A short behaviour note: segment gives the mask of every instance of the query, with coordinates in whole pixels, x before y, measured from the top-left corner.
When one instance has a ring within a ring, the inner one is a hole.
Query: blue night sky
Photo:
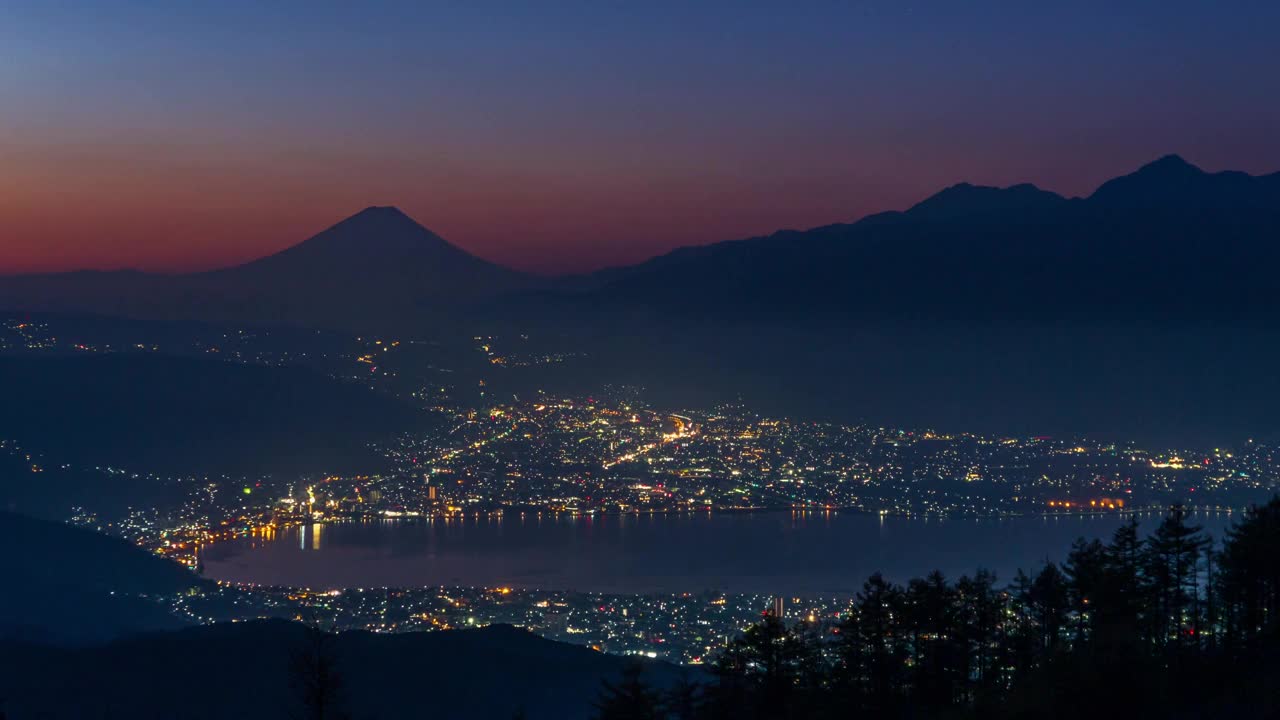
[[[1086,194],[1102,181],[1172,151],[1209,170],[1280,171],[1280,2],[721,2],[337,3],[0,2],[0,272],[104,267],[186,270],[241,262],[294,243],[368,204],[395,204],[450,240],[483,257],[524,269],[560,273],[634,261],[679,246],[848,220],[906,206],[958,180],[1000,185],[1028,181],[1065,194]]]

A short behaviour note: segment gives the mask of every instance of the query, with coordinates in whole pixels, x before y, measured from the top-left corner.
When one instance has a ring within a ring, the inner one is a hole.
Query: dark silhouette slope
[[[145,630],[180,627],[183,623],[168,613],[163,597],[192,587],[201,582],[194,574],[174,563],[144,551],[124,541],[84,529],[0,511],[0,575],[4,580],[5,591],[0,593],[0,638],[16,638],[63,643],[100,641]]]
[[[299,711],[289,669],[291,654],[307,643],[303,627],[278,620],[208,626],[143,636],[97,648],[60,650],[10,644],[0,646],[0,696],[7,698],[6,709],[17,717],[74,718],[112,716],[145,720],[180,717],[195,720],[234,717],[249,720],[289,717]],[[603,679],[614,679],[629,660],[539,638],[517,628],[497,626],[482,629],[388,635],[353,632],[339,634],[332,655],[341,678],[344,707],[354,717],[428,717],[440,719],[508,719],[520,710],[531,720],[581,720],[591,716],[591,703]],[[669,684],[677,670],[654,662],[648,675],[658,684]]]
[[[945,320],[1026,318],[1217,319],[1245,314],[1259,318],[1280,308],[1280,297],[1266,268],[1280,259],[1280,174],[1207,173],[1172,154],[1104,184],[1088,198],[1067,199],[1027,184],[1001,189],[958,183],[902,212],[879,213],[855,222],[677,250],[637,265],[546,283],[470,256],[391,207],[371,207],[288,250],[238,267],[192,275],[162,276],[129,272],[0,277],[0,307],[31,310],[84,310],[143,317],[375,330],[412,330],[449,321],[514,292],[516,299],[498,307],[498,317],[543,320],[563,314],[642,309],[670,317],[754,322],[763,315],[794,319],[800,313],[845,321],[916,318]],[[552,303],[531,303],[530,290],[552,295]]]
[[[363,331],[414,326],[477,300],[534,284],[529,277],[474,257],[434,234],[394,207],[369,207],[305,241],[273,255],[237,267],[185,275],[160,275],[127,271],[32,275],[0,278],[0,306],[20,310],[89,311],[143,318],[196,320],[262,325],[294,325]]]
[[[450,244],[393,207],[371,207],[296,245],[276,254],[237,267],[185,277],[195,296],[227,313],[219,319],[230,320],[258,317],[271,322],[329,327],[360,328],[391,327],[527,285],[530,281],[520,274],[482,260]]]
[[[947,322],[982,320],[1127,320],[1173,322],[1266,317],[1280,308],[1280,294],[1268,270],[1280,259],[1280,173],[1257,177],[1238,172],[1206,173],[1173,155],[1104,184],[1089,198],[1069,200],[1026,184],[1003,189],[957,184],[901,213],[876,214],[861,221],[676,251],[632,267],[602,272],[593,278],[594,290],[568,297],[566,303],[577,307],[644,308],[669,315],[751,322],[767,317],[873,322],[888,319],[916,319]]]
[[[366,448],[368,442],[422,426],[428,419],[417,410],[353,384],[333,380],[300,368],[251,366],[219,361],[147,354],[109,354],[98,356],[0,358],[0,375],[6,379],[6,402],[0,405],[0,435],[48,457],[50,462],[181,474],[286,472],[295,473],[374,469],[382,461]]]

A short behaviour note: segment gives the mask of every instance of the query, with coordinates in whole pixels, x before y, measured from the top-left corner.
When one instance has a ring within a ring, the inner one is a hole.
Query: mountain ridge
[[[0,278],[0,308],[24,310],[91,310],[137,317],[305,326],[363,331],[422,327],[455,321],[480,308],[492,318],[508,311],[521,316],[631,307],[650,312],[702,315],[736,306],[785,314],[798,310],[849,315],[933,314],[940,307],[972,315],[1001,314],[1014,305],[1031,314],[1092,313],[1111,306],[1123,313],[1163,312],[1171,317],[1200,304],[1212,315],[1251,308],[1259,297],[1280,309],[1257,268],[1280,257],[1271,239],[1280,231],[1280,173],[1256,176],[1232,171],[1208,173],[1172,153],[1103,183],[1088,196],[1068,198],[1025,182],[1002,188],[959,182],[901,211],[874,213],[856,221],[678,248],[635,264],[547,281],[482,260],[451,244],[393,206],[371,206],[282,251],[233,267],[173,277],[126,271],[99,275],[59,274]],[[1168,278],[1193,274],[1213,281],[1185,296],[1148,276],[1160,274]]]
[[[1067,198],[1024,184],[998,189],[961,183],[944,189],[900,213],[881,213],[856,221],[672,251],[637,265],[600,272],[572,302],[603,308],[631,307],[658,314],[671,313],[676,295],[685,313],[725,321],[774,314],[778,319],[813,315],[849,320],[925,318],[967,319],[1140,317],[1178,320],[1190,315],[1221,318],[1280,310],[1280,294],[1272,292],[1263,267],[1280,259],[1280,173],[1256,176],[1237,172],[1207,173],[1172,154],[1103,184],[1086,198]]]

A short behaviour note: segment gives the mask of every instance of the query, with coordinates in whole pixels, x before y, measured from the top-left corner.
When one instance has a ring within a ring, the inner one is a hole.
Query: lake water
[[[291,528],[268,538],[246,538],[216,544],[202,551],[207,577],[240,582],[317,588],[434,586],[496,586],[621,593],[720,591],[801,594],[845,594],[857,591],[867,576],[877,571],[898,582],[939,569],[952,579],[981,567],[996,572],[1001,583],[1011,580],[1018,568],[1033,569],[1047,560],[1062,561],[1077,536],[1108,539],[1123,520],[1117,516],[1061,516],[973,519],[923,519],[862,514],[769,512],[752,514],[640,515],[589,517],[534,515],[484,519],[349,522]],[[1199,513],[1193,518],[1217,539],[1237,515]],[[1159,514],[1139,515],[1144,532],[1155,528]]]

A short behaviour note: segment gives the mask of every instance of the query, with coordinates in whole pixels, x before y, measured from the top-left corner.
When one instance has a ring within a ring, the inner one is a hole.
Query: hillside
[[[305,473],[378,468],[380,460],[366,448],[367,442],[421,426],[428,420],[418,411],[356,385],[336,381],[299,368],[250,366],[212,360],[145,354],[109,354],[100,356],[0,357],[0,375],[6,379],[6,402],[0,406],[0,437],[12,439],[57,463],[175,473]]]
[[[282,621],[249,621],[182,628],[159,598],[203,583],[187,570],[117,539],[69,525],[0,512],[0,576],[5,577],[5,592],[0,594],[0,696],[10,717],[76,718],[105,715],[135,718],[271,718],[291,716],[298,708],[290,659],[309,646],[304,627]],[[427,711],[434,718],[510,718],[518,709],[532,719],[587,718],[602,680],[615,678],[629,661],[578,646],[554,642],[506,625],[480,629],[389,635],[349,632],[338,635],[332,654],[342,679],[344,703],[355,717],[399,717]],[[649,679],[660,685],[671,684],[681,671],[660,663],[649,663]]]
[[[249,720],[288,717],[299,709],[291,683],[290,656],[308,645],[303,627],[277,620],[197,627],[177,632],[157,633],[88,649],[52,649],[16,644],[0,645],[0,697],[6,697],[6,710],[16,717],[75,718],[109,716],[151,720],[179,717],[195,720],[234,717]],[[345,707],[355,718],[424,716],[444,720],[505,720],[522,711],[529,720],[571,720],[588,718],[602,680],[615,678],[629,660],[539,638],[516,628],[497,626],[484,629],[390,635],[351,632],[339,634],[332,655],[340,675]],[[655,682],[669,685],[678,671],[672,667],[651,663],[649,674]]]
[[[182,623],[168,614],[164,605],[150,598],[179,592],[200,582],[197,577],[179,565],[150,554],[123,541],[80,528],[0,511],[0,575],[5,581],[5,591],[0,594],[0,638],[17,638],[63,643],[76,643],[105,640],[145,630],[180,627]]]

